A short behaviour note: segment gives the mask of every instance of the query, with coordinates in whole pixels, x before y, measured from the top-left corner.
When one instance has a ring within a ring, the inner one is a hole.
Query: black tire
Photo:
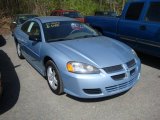
[[[21,51],[21,47],[19,43],[17,42],[16,44],[17,54],[20,59],[24,59],[24,58]]]
[[[53,92],[57,95],[61,95],[63,92],[63,83],[60,76],[58,69],[54,63],[54,62],[50,60],[48,61],[47,62],[45,66],[46,66],[46,78],[48,82],[49,86]],[[52,72],[53,76],[51,77],[55,80],[53,80],[50,79],[49,81],[49,74],[50,68],[51,70],[53,73]],[[55,84],[55,82],[51,84],[51,81],[57,81]],[[54,75],[54,79],[53,77]]]

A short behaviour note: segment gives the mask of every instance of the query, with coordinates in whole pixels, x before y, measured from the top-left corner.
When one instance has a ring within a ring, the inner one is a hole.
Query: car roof
[[[52,22],[56,21],[54,22],[59,21],[78,21],[76,20],[68,17],[58,16],[46,16],[42,17],[37,17],[32,19],[37,19],[41,21],[43,23]]]
[[[158,0],[128,0],[128,2],[149,2],[147,1],[151,2],[156,1],[160,1]]]
[[[53,12],[57,11],[56,12],[58,11],[59,12],[79,12],[76,10],[68,10],[60,9],[56,9],[51,12]]]
[[[17,14],[17,16],[37,16],[39,15],[33,14]]]

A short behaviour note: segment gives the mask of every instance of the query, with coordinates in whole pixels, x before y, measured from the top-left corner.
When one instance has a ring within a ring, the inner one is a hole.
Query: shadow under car
[[[3,87],[3,91],[2,96],[0,100],[0,115],[8,111],[9,110],[16,104],[19,97],[20,89],[20,83],[17,75],[15,70],[15,66],[13,64],[11,60],[6,53],[2,50],[0,50],[0,68],[1,76]]]

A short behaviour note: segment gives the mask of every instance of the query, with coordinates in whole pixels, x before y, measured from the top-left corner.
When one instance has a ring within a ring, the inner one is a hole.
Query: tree
[[[115,11],[120,12],[122,9],[126,1],[127,0],[0,0],[0,11],[1,13],[5,13],[5,15],[11,15],[19,13],[33,13],[41,15],[49,15],[49,12],[54,9],[74,9],[78,10],[84,14],[85,15],[90,15],[94,13],[95,11],[99,10],[106,11],[110,10],[111,11]]]
[[[123,0],[122,4],[122,8],[124,8],[124,7],[126,0]]]

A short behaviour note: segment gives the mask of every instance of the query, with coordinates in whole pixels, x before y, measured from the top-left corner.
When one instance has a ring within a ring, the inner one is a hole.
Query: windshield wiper
[[[48,42],[52,42],[63,41],[68,40],[72,40],[72,39],[60,38],[58,39],[52,39],[48,40]]]
[[[75,39],[84,38],[96,37],[100,35],[87,35],[83,36],[75,37]]]
[[[99,35],[86,35],[82,37],[86,38],[93,37],[97,37]]]

